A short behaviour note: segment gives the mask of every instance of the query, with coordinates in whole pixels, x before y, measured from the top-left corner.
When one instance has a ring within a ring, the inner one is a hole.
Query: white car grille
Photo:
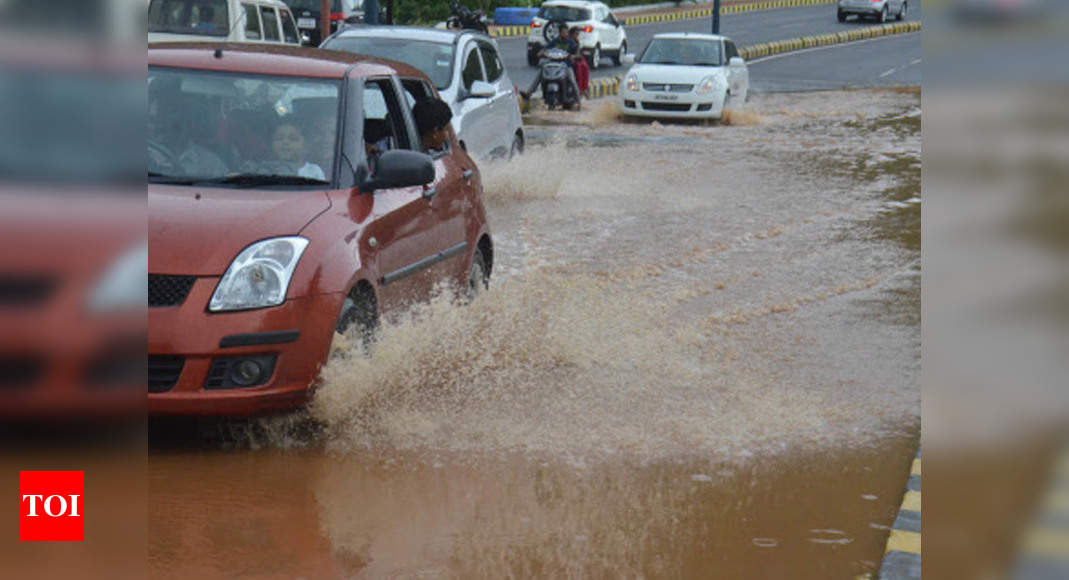
[[[643,83],[642,87],[645,91],[654,92],[664,92],[685,93],[693,90],[694,86],[693,84],[679,84],[657,83]]]

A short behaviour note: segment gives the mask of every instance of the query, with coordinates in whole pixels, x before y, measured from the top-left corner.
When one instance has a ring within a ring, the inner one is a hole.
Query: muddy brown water
[[[607,107],[589,107],[580,115],[538,113],[532,146],[520,160],[481,168],[496,248],[492,289],[466,308],[438,299],[386,324],[371,354],[340,336],[314,402],[304,416],[264,420],[206,444],[169,433],[151,446],[149,563],[155,577],[369,578],[853,578],[876,571],[919,437],[920,95],[913,91],[852,91],[757,96],[726,125],[619,123]]]

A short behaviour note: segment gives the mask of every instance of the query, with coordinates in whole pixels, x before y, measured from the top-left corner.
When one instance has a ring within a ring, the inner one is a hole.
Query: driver
[[[567,51],[573,61],[583,57],[579,54],[579,43],[571,38],[568,27],[562,22],[559,26],[559,36],[538,53],[539,59],[544,54],[545,50],[553,48],[561,49]],[[581,108],[581,96],[576,79],[573,68],[569,67],[567,73],[568,81],[576,96],[576,109]],[[539,66],[538,72],[528,89],[520,93],[525,100],[529,100],[532,92],[538,88],[542,81],[541,68]]]

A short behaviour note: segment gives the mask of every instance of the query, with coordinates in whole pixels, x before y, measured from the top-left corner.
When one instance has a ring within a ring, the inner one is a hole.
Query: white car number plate
[[[317,26],[315,18],[298,18],[298,27],[306,29],[313,29]]]
[[[654,100],[661,100],[672,101],[677,100],[680,98],[676,95],[654,95]]]

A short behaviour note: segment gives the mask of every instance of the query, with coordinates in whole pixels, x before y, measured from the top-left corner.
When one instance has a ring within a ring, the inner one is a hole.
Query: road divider
[[[845,43],[854,41],[919,31],[921,27],[921,21],[907,21],[874,26],[870,26],[832,33],[788,39],[746,46],[739,49],[739,55],[747,61],[778,54],[811,48]]]
[[[921,455],[919,449],[912,463],[910,473],[900,509],[889,533],[884,556],[881,565],[879,576],[880,580],[921,580],[921,510],[922,506],[921,495]]]
[[[742,2],[722,5],[721,10],[722,15],[764,11],[778,9],[800,7],[834,3],[838,0],[768,0],[753,2]],[[694,19],[711,18],[713,11],[711,7],[681,11],[668,11],[660,13],[620,17],[623,26],[631,26]],[[530,26],[490,26],[490,35],[499,38],[522,36],[528,35],[530,31]]]
[[[853,29],[841,32],[787,39],[740,47],[739,54],[747,61],[774,55],[813,48],[920,31],[921,21],[907,21]],[[618,94],[622,75],[592,79],[585,95],[587,99],[596,99]],[[530,107],[524,107],[525,113]]]

